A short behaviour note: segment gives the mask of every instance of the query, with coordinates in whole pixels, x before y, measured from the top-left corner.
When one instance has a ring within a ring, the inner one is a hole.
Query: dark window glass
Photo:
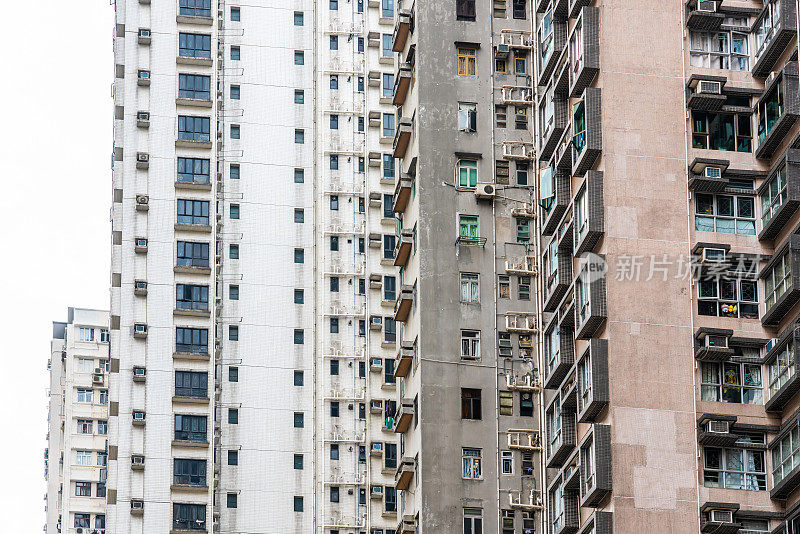
[[[293,417],[294,427],[297,428],[303,428],[304,426],[304,414],[301,412],[295,412]]]
[[[193,285],[185,284],[176,284],[176,308],[180,310],[191,310],[206,311],[209,309],[208,304],[208,286]]]
[[[179,98],[183,98],[205,100],[210,100],[210,76],[191,74],[185,74],[181,73],[179,76]]]
[[[239,416],[239,412],[238,409],[233,408],[229,408],[228,411],[228,423],[231,424],[238,424],[239,419],[238,414]]]
[[[229,450],[227,454],[228,456],[228,462],[227,460],[228,465],[232,465],[233,466],[238,465],[238,451],[236,450]]]
[[[303,455],[301,454],[295,454],[294,457],[294,469],[302,470],[303,468]]]
[[[229,340],[232,341],[238,341],[239,337],[239,330],[238,326],[231,325],[230,327],[229,325]]]
[[[466,21],[476,21],[475,0],[456,0],[456,10],[457,20]]]
[[[461,388],[461,415],[462,419],[470,419],[481,420],[481,390],[477,389]]]
[[[193,183],[208,184],[210,175],[210,162],[208,159],[196,158],[189,158],[179,157],[177,169],[177,181],[183,183]]]
[[[175,371],[175,396],[205,398],[208,394],[208,376],[206,372]]]
[[[190,459],[174,459],[173,484],[205,486],[206,484],[206,460]]]
[[[303,386],[304,382],[304,372],[300,370],[295,370],[294,373],[294,385],[297,386]]]
[[[176,265],[186,267],[196,267],[205,268],[209,267],[209,244],[192,242],[177,241],[177,252]]]
[[[206,530],[206,509],[205,505],[197,504],[181,504],[175,503],[173,506],[173,528],[177,530]]]
[[[178,199],[177,204],[177,222],[183,224],[188,224],[209,225],[209,202],[207,201]]]
[[[211,0],[179,0],[180,14],[188,16],[211,17]]]
[[[207,420],[207,416],[187,415],[175,415],[175,424],[174,439],[184,441],[206,441],[207,434],[206,430]]]
[[[227,496],[227,503],[226,501],[227,508],[237,508],[238,503],[237,500],[237,494],[233,493],[228,493]]]
[[[211,36],[207,34],[179,33],[179,56],[188,57],[211,58]]]
[[[231,366],[230,368],[229,366],[229,376],[228,378],[229,382],[238,382],[239,371],[238,367]]]
[[[185,116],[181,115],[178,118],[178,139],[192,141],[210,141],[210,117]]]
[[[201,353],[207,353],[208,349],[208,329],[176,327],[176,352]]]

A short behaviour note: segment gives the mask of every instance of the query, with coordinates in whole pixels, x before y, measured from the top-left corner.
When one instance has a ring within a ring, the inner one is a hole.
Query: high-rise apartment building
[[[68,322],[54,322],[50,356],[47,364],[50,377],[49,388],[47,447],[45,451],[45,477],[47,482],[45,534],[104,534],[106,527],[106,498],[108,419],[109,400],[108,381],[109,347],[108,312],[81,308],[68,308]]]

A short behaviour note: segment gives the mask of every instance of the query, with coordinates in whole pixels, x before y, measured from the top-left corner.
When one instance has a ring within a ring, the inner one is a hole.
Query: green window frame
[[[476,241],[480,237],[479,230],[479,216],[459,214],[459,237],[463,240],[471,240]]]
[[[478,180],[478,176],[477,161],[473,160],[459,160],[458,166],[459,178],[459,186],[467,188],[475,188]]]

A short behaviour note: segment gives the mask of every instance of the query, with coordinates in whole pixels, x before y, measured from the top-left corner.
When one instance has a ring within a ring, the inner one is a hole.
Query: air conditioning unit
[[[150,113],[145,111],[141,111],[137,112],[137,121],[140,122],[149,122],[150,118]]]
[[[137,74],[138,81],[136,82],[140,85],[150,85],[151,74],[149,70],[140,69],[142,70],[138,70],[138,76]]]
[[[706,335],[704,338],[704,346],[708,348],[728,348],[728,336],[712,335]]]
[[[144,466],[145,464],[145,457],[142,455],[132,455],[131,458],[131,465],[134,466]]]
[[[137,238],[135,242],[135,247],[138,249],[146,249],[148,245],[148,241],[147,238]]]
[[[707,422],[706,427],[706,431],[710,433],[721,434],[726,434],[730,432],[730,421],[724,421],[712,420]]]
[[[139,280],[135,281],[135,290],[140,290],[146,291],[147,289],[147,282],[145,281],[144,281]]]
[[[146,369],[142,367],[134,367],[133,370],[133,374],[135,378],[137,377],[142,378],[146,377]]]
[[[137,163],[149,163],[149,154],[147,153],[142,152],[138,152],[136,156],[136,159]]]
[[[717,248],[703,248],[701,254],[701,263],[723,263],[726,259],[726,250]]]
[[[710,510],[710,518],[711,522],[729,523],[733,523],[733,511],[729,510]]]
[[[372,485],[371,488],[371,497],[376,498],[382,498],[383,496],[383,486],[377,485]]]
[[[383,443],[381,442],[373,442],[371,445],[371,452],[375,453],[379,453],[383,451]]]
[[[717,95],[721,94],[722,86],[721,82],[717,81],[699,80],[696,91],[697,94],[713,94]]]
[[[102,384],[103,380],[103,376],[102,375],[94,374],[92,378],[93,385],[94,384]]]
[[[144,421],[145,419],[145,412],[141,411],[134,411],[133,414],[133,420],[136,421]]]
[[[765,354],[769,352],[778,343],[778,338],[771,338],[767,343],[764,348],[764,352]]]
[[[141,207],[147,207],[149,204],[149,196],[147,195],[136,195],[136,203],[137,209]]]
[[[146,335],[147,333],[147,324],[143,323],[135,323],[134,326],[134,334],[141,335]]]
[[[496,50],[495,54],[497,58],[506,58],[510,52],[510,48],[508,44],[499,44],[496,46]]]
[[[706,166],[703,175],[707,178],[720,178],[723,170],[719,167],[713,166]]]
[[[477,199],[491,200],[495,198],[496,192],[496,188],[495,184],[491,183],[480,183],[480,182],[476,184],[475,195]]]
[[[510,347],[504,347],[500,346],[498,351],[499,355],[503,357],[512,357],[513,353],[512,352],[512,348]]]
[[[380,358],[371,358],[370,363],[370,370],[374,372],[378,372],[382,370],[383,364],[382,359]]]
[[[714,13],[717,12],[717,4],[716,0],[698,0],[697,5],[697,11],[702,12]]]
[[[131,509],[134,510],[143,510],[144,504],[145,503],[141,500],[131,500]]]
[[[380,326],[382,323],[382,316],[372,315],[370,318],[370,324],[372,325],[376,325]]]
[[[151,37],[151,33],[150,29],[146,28],[140,28],[138,32],[138,36],[140,37],[149,38]]]

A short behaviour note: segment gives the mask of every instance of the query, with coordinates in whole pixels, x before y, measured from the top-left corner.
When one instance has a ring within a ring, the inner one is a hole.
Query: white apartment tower
[[[116,0],[112,239],[108,531],[123,534],[164,534],[172,532],[383,534],[398,527],[395,481],[398,453],[394,424],[395,301],[401,289],[395,265],[394,188],[394,7],[391,0],[267,1],[233,2],[213,0]]]
[[[47,482],[45,534],[104,534],[106,526],[106,498],[108,415],[109,403],[108,380],[109,346],[108,312],[81,308],[68,308],[68,322],[54,322],[48,369],[50,375],[47,446],[45,450],[45,477]]]

